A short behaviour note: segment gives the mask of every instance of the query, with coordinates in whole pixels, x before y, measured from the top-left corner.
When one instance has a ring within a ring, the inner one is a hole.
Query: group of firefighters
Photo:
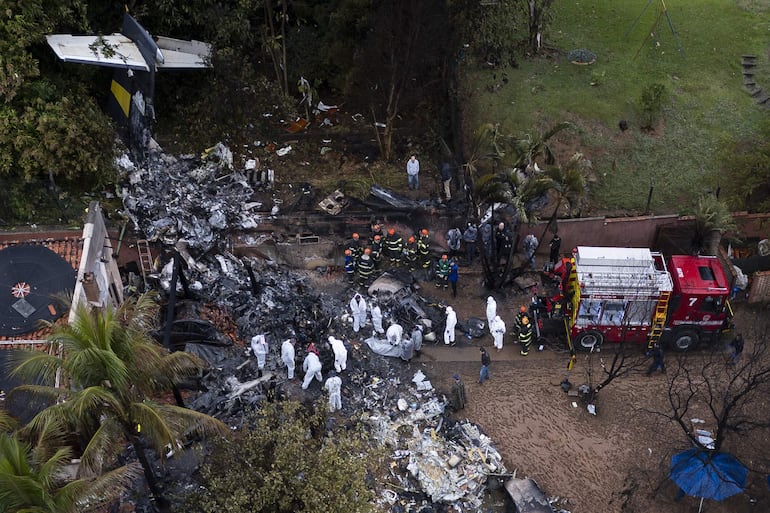
[[[363,240],[359,233],[353,233],[351,238],[347,241],[344,252],[344,270],[348,281],[351,285],[357,281],[359,285],[366,285],[374,273],[382,267],[385,259],[391,268],[396,267],[402,267],[411,272],[421,269],[428,271],[433,263],[430,251],[430,242],[429,231],[423,228],[416,234],[410,236],[405,240],[392,226],[384,234],[380,223],[373,223],[371,227],[371,232],[368,239]],[[446,284],[450,271],[449,259],[443,254],[436,266],[437,285],[440,281]]]

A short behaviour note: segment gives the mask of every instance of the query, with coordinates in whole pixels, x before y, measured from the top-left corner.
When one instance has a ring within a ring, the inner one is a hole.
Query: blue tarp
[[[697,448],[693,448],[672,456],[670,477],[687,495],[708,499],[721,500],[741,492],[745,487],[748,469],[733,456],[725,453],[714,453]]]

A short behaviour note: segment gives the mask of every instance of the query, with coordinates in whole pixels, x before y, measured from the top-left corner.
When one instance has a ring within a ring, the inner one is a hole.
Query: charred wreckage
[[[317,384],[303,391],[287,382],[280,347],[284,339],[296,339],[296,359],[301,362],[314,342],[325,374],[334,368],[334,354],[326,340],[330,334],[345,341],[350,362],[343,375],[342,408],[347,417],[363,419],[392,452],[393,465],[377,502],[389,511],[480,511],[491,490],[504,482],[520,511],[554,511],[534,481],[510,475],[492,441],[470,421],[455,421],[449,414],[448,401],[418,368],[388,354],[410,360],[412,355],[395,350],[368,324],[355,334],[347,305],[355,290],[343,282],[337,261],[340,254],[338,244],[311,237],[295,215],[280,216],[280,210],[289,208],[275,197],[271,204],[255,199],[255,189],[261,186],[247,172],[234,169],[231,151],[221,144],[201,156],[172,157],[155,148],[140,166],[126,156],[118,160],[125,184],[121,192],[125,214],[136,230],[161,252],[154,268],[143,281],[168,293],[168,328],[153,334],[171,348],[195,352],[211,365],[200,380],[201,391],[188,399],[187,406],[216,417],[236,430],[244,427],[246,413],[265,400],[290,395],[307,403],[323,394]],[[444,307],[420,296],[408,273],[382,275],[360,293],[369,301],[379,303],[384,318],[403,325],[407,334],[418,324],[423,327],[427,343],[443,330]],[[380,188],[372,193],[395,218],[413,216],[424,206]],[[262,333],[269,344],[266,362],[261,370],[242,342]],[[364,224],[372,211],[366,208],[328,223],[328,233],[347,230],[346,222]],[[233,331],[223,335],[221,323],[210,323],[201,312],[212,308],[225,313]],[[482,336],[485,322],[471,318],[462,328],[470,336]],[[191,485],[175,478],[167,484],[180,490]],[[287,236],[276,227],[291,226],[297,233]],[[141,288],[141,279],[128,280]],[[509,491],[514,487],[521,502]]]

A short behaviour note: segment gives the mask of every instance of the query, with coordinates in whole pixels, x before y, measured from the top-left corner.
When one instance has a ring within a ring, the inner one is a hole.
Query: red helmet
[[[449,257],[445,254],[443,255],[442,255],[441,259],[443,260],[447,260],[448,258]]]
[[[422,229],[420,233],[422,234],[420,235],[427,236],[429,232],[428,231],[427,229]]]
[[[379,241],[381,240],[381,236],[379,235],[375,235],[374,238],[375,241]]]
[[[527,307],[523,305],[521,305],[519,311],[522,313],[526,313],[527,311]]]
[[[415,238],[412,236],[410,236],[408,240],[409,243],[413,243],[415,242]]]
[[[390,228],[389,230],[388,228],[388,235],[393,235],[395,234],[395,230],[394,228]]]
[[[352,236],[352,238],[357,240],[358,238],[359,240],[359,234],[357,233],[353,233]]]
[[[344,254],[348,256],[352,255],[352,251],[350,249],[346,249],[344,253]]]

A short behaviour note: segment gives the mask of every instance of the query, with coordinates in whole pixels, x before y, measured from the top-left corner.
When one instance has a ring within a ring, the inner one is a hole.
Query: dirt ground
[[[558,506],[574,513],[652,512],[669,513],[698,512],[699,500],[688,496],[675,503],[677,488],[667,477],[671,456],[690,447],[679,426],[663,422],[648,411],[665,409],[667,375],[657,373],[647,378],[642,369],[614,381],[599,394],[596,417],[589,414],[580,399],[568,395],[558,386],[567,374],[568,354],[552,346],[523,358],[508,334],[502,352],[494,351],[491,337],[469,340],[458,332],[458,344],[454,347],[428,343],[423,352],[411,365],[420,366],[438,388],[449,391],[452,374],[459,371],[466,384],[468,403],[460,415],[478,424],[491,436],[504,458],[508,469],[520,477],[533,477],[550,497],[559,497]],[[462,267],[458,298],[451,298],[451,291],[437,290],[428,282],[422,292],[453,306],[461,321],[471,316],[485,318],[486,297],[490,294],[481,287],[479,274]],[[702,510],[713,513],[736,513],[752,511],[770,511],[770,496],[765,475],[750,471],[746,491],[722,502],[706,501]],[[755,457],[767,459],[770,454],[770,442],[758,433],[751,439],[730,442],[726,448],[751,469]],[[518,296],[510,291],[495,295],[499,314],[502,310],[507,324],[512,319],[514,310],[528,298],[523,292]],[[477,384],[481,344],[490,351],[492,380],[481,385]],[[568,377],[575,387],[587,382],[588,356],[581,354]],[[757,314],[739,303],[736,307],[737,326],[751,323]],[[764,411],[770,411],[767,400],[756,406]],[[595,359],[592,367],[599,369]]]

